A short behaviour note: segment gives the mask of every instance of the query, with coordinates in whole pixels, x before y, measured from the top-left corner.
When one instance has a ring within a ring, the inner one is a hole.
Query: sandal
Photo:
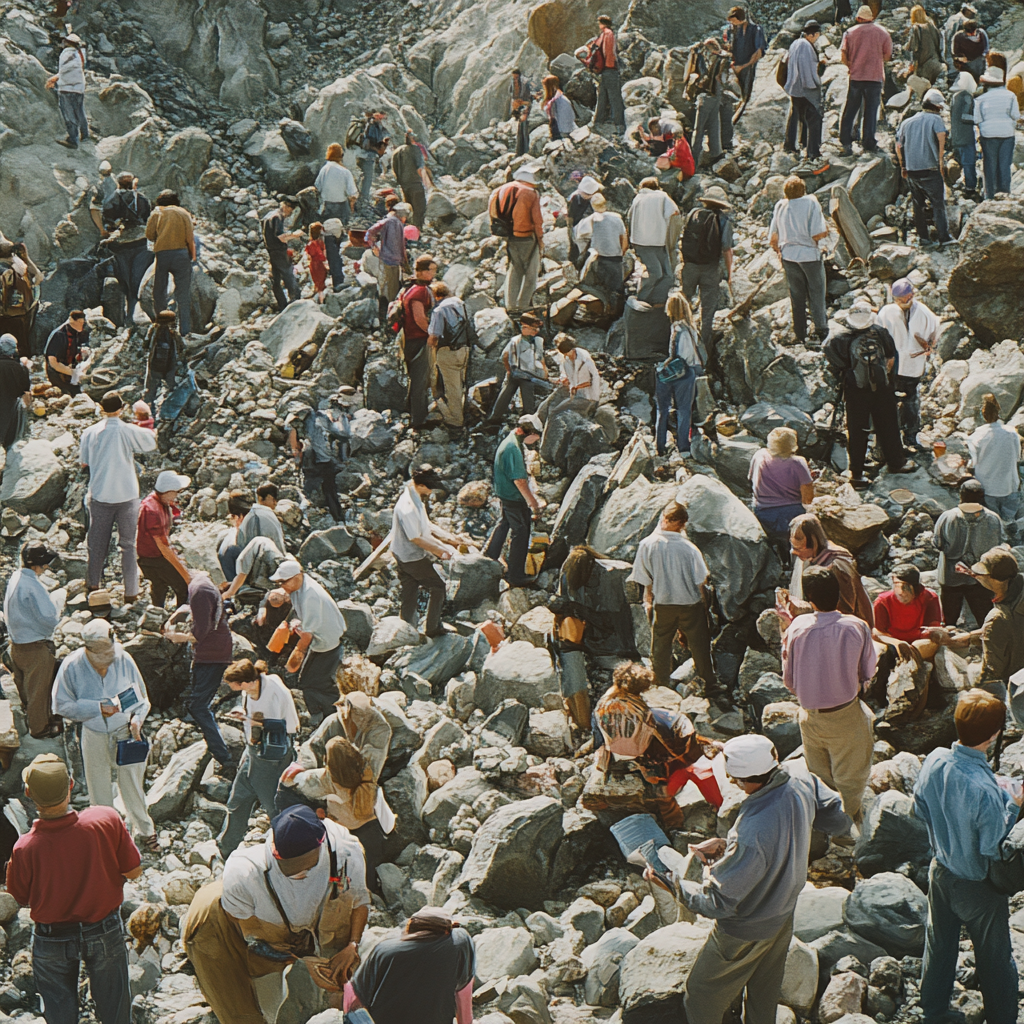
[[[138,845],[143,852],[154,854],[158,854],[162,851],[156,834],[142,837],[138,840]]]

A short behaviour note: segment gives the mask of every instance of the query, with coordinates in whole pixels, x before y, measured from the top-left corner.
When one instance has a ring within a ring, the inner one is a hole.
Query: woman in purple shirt
[[[813,502],[814,490],[812,478],[806,459],[796,455],[798,440],[795,430],[787,427],[777,427],[768,434],[767,448],[757,451],[751,461],[749,473],[754,499],[754,512],[771,540],[788,539],[790,522],[804,511],[804,505]]]

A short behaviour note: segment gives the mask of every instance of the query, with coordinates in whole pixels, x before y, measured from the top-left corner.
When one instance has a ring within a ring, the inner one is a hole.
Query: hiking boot
[[[857,490],[867,490],[871,485],[871,481],[861,475],[860,477],[851,477],[850,484]]]
[[[78,149],[78,143],[73,143],[68,139],[57,139],[56,143],[68,149],[74,150]]]
[[[841,146],[842,155],[846,157],[853,157],[853,151],[852,146],[848,145]]]
[[[919,467],[917,465],[913,460],[908,460],[902,464],[904,465],[889,471],[895,474],[908,474],[916,472]]]

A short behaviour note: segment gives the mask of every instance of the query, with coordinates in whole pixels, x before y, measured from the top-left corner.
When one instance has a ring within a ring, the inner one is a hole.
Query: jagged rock
[[[355,544],[355,539],[344,526],[337,526],[309,533],[299,549],[298,557],[301,564],[308,566],[316,566],[324,561],[348,554]]]
[[[564,711],[541,711],[533,710],[530,714],[529,731],[523,743],[529,753],[544,758],[564,756],[572,752],[572,744],[567,720]]]
[[[528,973],[538,964],[530,932],[524,928],[502,927],[485,930],[474,938],[476,957],[476,981],[478,985],[506,976],[513,977]]]
[[[179,696],[188,684],[190,676],[190,656],[184,645],[175,644],[161,636],[138,634],[124,644],[125,651],[133,658],[145,681],[149,697],[155,709],[167,710]]]
[[[525,641],[514,641],[502,645],[497,651],[487,656],[475,692],[475,704],[487,715],[508,695],[531,707],[557,710],[561,708],[561,694],[550,656],[546,649],[538,648]]]
[[[762,731],[775,745],[781,759],[787,757],[801,745],[802,741],[799,726],[800,706],[792,701],[785,701],[764,706],[761,718]]]
[[[886,205],[894,201],[899,190],[900,180],[900,171],[893,159],[886,154],[882,154],[862,163],[858,163],[850,175],[845,187],[851,200],[865,222],[869,221],[873,216],[884,214]]]
[[[844,186],[840,185],[832,185],[830,196],[829,213],[836,225],[851,256],[867,261],[872,251],[872,241],[862,218]]]
[[[199,763],[206,752],[206,742],[201,740],[175,753],[167,767],[161,772],[146,794],[147,809],[155,822],[172,820],[182,815],[194,782]]]
[[[880,535],[883,529],[889,522],[889,516],[880,506],[870,503],[864,503],[854,506],[843,505],[826,499],[815,503],[814,511],[821,521],[827,537],[856,554]]]
[[[588,972],[584,984],[584,997],[587,1005],[613,1007],[618,1003],[621,960],[641,941],[630,932],[622,928],[615,928],[604,933],[594,944],[587,947],[580,956]]]
[[[572,410],[567,410],[555,416],[549,416],[544,431],[541,446],[541,456],[545,461],[561,468],[571,480],[592,457],[608,451],[608,445],[601,427],[592,420],[587,419]]]
[[[293,353],[311,343],[321,344],[334,325],[334,321],[320,311],[320,305],[312,300],[300,300],[290,304],[274,318],[268,327],[261,332],[260,342],[269,351],[276,365],[284,365]]]
[[[60,461],[45,441],[33,439],[17,443],[7,453],[7,459],[0,488],[0,505],[22,514],[39,513],[50,513],[64,502],[66,490],[66,474]]]
[[[796,431],[800,448],[816,442],[817,438],[814,422],[808,414],[793,406],[775,403],[758,402],[747,408],[740,418],[740,425],[745,429],[763,441],[767,441],[769,432],[778,427],[790,427]]]
[[[893,758],[876,763],[872,767],[869,785],[874,792],[879,793],[892,789],[911,796],[921,768],[920,762],[914,755],[901,750]]]
[[[368,339],[364,333],[341,328],[337,328],[330,331],[325,339],[314,364],[314,368],[331,367],[342,384],[357,386],[362,382]],[[376,316],[376,308],[374,304],[374,312]]]
[[[1007,339],[992,347],[990,351],[978,350],[972,354],[969,361],[969,373],[960,385],[961,403],[959,417],[975,417],[980,421],[982,396],[988,391],[994,394],[1003,410],[1015,409],[1019,401],[1024,381],[1024,354],[1015,341]]]
[[[502,701],[497,707],[485,720],[482,726],[482,739],[493,746],[519,746],[524,738],[530,719],[529,708],[511,697]]]
[[[620,970],[619,1001],[623,1009],[624,1020],[629,1020],[631,1015],[645,1011],[650,1015],[655,1009],[664,1014],[674,1010],[681,1017],[683,988],[691,967],[707,937],[707,933],[691,924],[681,923],[658,929],[635,946],[623,958]],[[638,1015],[633,1020],[642,1020]]]
[[[513,640],[521,640],[529,643],[536,647],[544,647],[546,643],[545,638],[548,634],[552,633],[554,628],[554,613],[544,606],[536,606],[520,616],[510,630],[508,635]]]
[[[592,517],[601,500],[609,480],[609,469],[610,455],[598,455],[590,460],[574,477],[560,504],[558,515],[552,528],[551,537],[545,564],[560,565],[572,547],[585,542]]]
[[[794,918],[794,935],[805,942],[811,942],[832,930],[841,929],[844,923],[843,909],[850,892],[837,886],[821,888],[806,888],[798,898]]]
[[[844,957],[854,957],[864,963],[869,963],[877,957],[886,955],[885,950],[881,947],[846,928],[831,930],[808,944],[817,952],[819,960],[819,983],[830,976],[832,967]]]
[[[457,555],[449,561],[449,576],[452,581],[458,583],[458,589],[453,600],[456,609],[473,608],[485,601],[496,601],[503,570],[502,564],[475,552],[465,555]]]
[[[412,672],[436,686],[446,682],[465,668],[469,660],[474,641],[457,634],[447,633],[439,637],[430,639],[424,643],[407,651],[394,661],[393,666],[399,672]]]
[[[606,557],[632,561],[635,556],[640,540],[647,536],[656,525],[664,508],[674,497],[678,488],[675,484],[653,484],[641,475],[628,486],[619,488],[612,492],[591,522],[588,543]]]
[[[818,1010],[818,1017],[822,1024],[831,1024],[849,1014],[857,1013],[862,1009],[867,992],[867,980],[852,972],[843,972],[832,977],[822,996]]]
[[[475,835],[458,884],[474,895],[505,909],[522,906],[537,907],[548,897],[557,879],[552,877],[555,856],[564,834],[561,803],[548,797],[539,796],[501,808],[491,815]]]
[[[396,370],[384,360],[374,360],[366,365],[364,375],[366,382],[366,408],[378,411],[392,410],[401,411],[406,408],[407,400],[405,385]]]
[[[927,864],[931,854],[927,831],[924,823],[913,815],[913,802],[910,797],[892,789],[881,794],[871,803],[865,815],[860,837],[853,852],[859,871],[866,877],[885,871],[892,871],[908,861],[916,865]]]
[[[850,929],[885,948],[887,953],[895,957],[922,955],[927,917],[927,899],[918,887],[904,875],[885,871],[858,883],[844,906],[844,920]]]
[[[797,1011],[801,1016],[809,1017],[816,1000],[818,989],[818,960],[816,951],[794,935],[788,952],[780,999],[781,1003]]]
[[[366,650],[367,657],[373,658],[393,653],[405,647],[418,645],[422,642],[422,638],[416,628],[397,616],[387,616],[379,621],[375,626]]]
[[[886,244],[881,246],[872,253],[868,261],[868,270],[871,275],[883,281],[890,282],[898,278],[904,277],[910,269],[910,262],[914,254],[914,249],[908,246],[893,244]]]

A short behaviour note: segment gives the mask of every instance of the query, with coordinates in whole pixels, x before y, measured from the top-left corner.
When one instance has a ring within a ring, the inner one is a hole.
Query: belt
[[[829,708],[819,709],[813,709],[822,714],[828,714],[840,711],[850,706],[858,701],[860,697],[854,697],[853,699],[843,704]]]
[[[114,910],[105,918],[97,922],[86,923],[82,922],[62,922],[47,924],[37,922],[33,925],[35,932],[40,935],[50,937],[58,937],[100,930],[104,930],[107,926],[115,920],[119,920],[119,910]]]

